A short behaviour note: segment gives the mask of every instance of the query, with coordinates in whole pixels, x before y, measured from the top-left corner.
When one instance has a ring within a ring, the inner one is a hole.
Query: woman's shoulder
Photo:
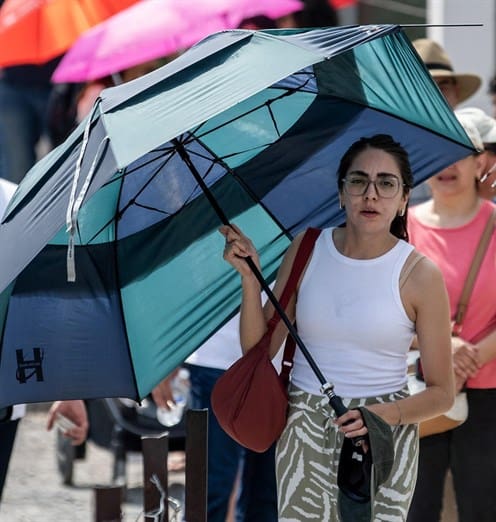
[[[480,208],[480,209],[479,213],[485,216],[489,216],[492,212],[496,211],[496,203],[493,201],[483,199]]]
[[[495,233],[496,231],[495,223],[494,219],[496,218],[496,205],[494,202],[481,198],[480,201],[481,201],[477,212],[475,216],[468,225],[474,232],[474,241],[478,242],[481,232],[482,234],[491,223],[493,224],[493,233]]]
[[[311,241],[311,250],[308,256],[307,265],[312,257],[314,245],[312,242],[316,242],[321,237],[324,230],[313,228],[309,229],[306,229],[300,232],[295,236],[285,253],[278,273],[277,280],[277,285],[285,285],[293,266],[298,252],[305,236],[307,236]]]
[[[409,282],[418,289],[427,288],[431,284],[437,280],[444,280],[439,266],[434,261],[415,248],[413,248],[404,264],[400,278],[406,280],[407,277]]]
[[[404,265],[400,277],[400,283],[401,295],[407,310],[419,310],[423,303],[431,298],[436,301],[447,295],[444,279],[438,266],[430,259],[414,248],[411,252]],[[409,316],[413,321],[416,313],[412,312]]]
[[[285,259],[288,258],[291,260],[295,257],[304,239],[306,236],[306,240],[315,243],[322,234],[323,230],[315,228],[309,228],[300,232],[294,237],[289,246],[287,250],[285,255]]]
[[[316,240],[320,237],[331,232],[334,227],[318,228],[314,227],[310,227],[300,232],[294,237],[288,250],[297,249],[301,243],[304,237],[307,236],[311,237]]]

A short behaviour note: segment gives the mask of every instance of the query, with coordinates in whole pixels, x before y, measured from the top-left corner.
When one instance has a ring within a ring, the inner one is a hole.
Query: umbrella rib
[[[174,214],[155,207],[139,203],[140,202],[134,201],[133,205],[134,204],[137,207],[144,208],[142,209],[154,211],[165,215],[167,216],[171,216]]]
[[[229,171],[233,177],[243,188],[246,192],[267,214],[280,229],[285,236],[292,240],[293,237],[288,228],[284,226],[276,216],[269,209],[256,195],[251,188],[244,181],[241,177],[237,175],[235,171],[229,169]]]
[[[310,81],[309,74],[305,72],[301,71],[294,74],[294,76],[302,76],[306,79],[304,83],[297,88],[288,89],[283,87],[277,86],[277,84],[273,85],[271,88],[275,90],[286,90],[286,93],[270,101],[276,101],[282,97],[297,91],[304,92],[307,85]],[[208,120],[206,120],[190,131],[191,134],[197,135],[201,128],[204,127]],[[234,121],[240,117],[244,116],[246,114],[241,114],[243,115],[238,116],[232,120],[222,124],[220,128],[224,125],[226,125],[232,121]],[[265,104],[263,104],[258,107],[252,110],[257,110]],[[306,92],[313,92],[311,89]],[[209,132],[217,129],[211,129]],[[184,143],[188,143],[188,141],[184,141]],[[315,77],[314,73],[312,77]],[[289,93],[288,91],[293,91]],[[246,113],[247,115],[250,111]]]
[[[223,210],[213,196],[205,181],[196,168],[191,159],[188,152],[181,141],[176,138],[171,141],[176,145],[177,152],[188,168],[197,182],[223,224],[229,225],[229,221]]]
[[[260,206],[267,213],[280,229],[289,239],[293,239],[293,237],[289,231],[265,205],[257,196],[253,191],[235,171],[226,163],[222,157],[216,156],[204,142],[199,138],[195,137],[196,141],[207,151],[211,154],[212,168],[214,163],[221,165],[243,188],[252,200]],[[188,151],[188,154],[194,153],[200,155],[195,151]]]
[[[210,156],[205,155],[198,151],[188,151],[190,155],[194,155],[201,158],[217,163],[221,160],[223,160],[247,153],[248,152],[254,151],[260,148],[264,148],[269,146],[275,142],[270,142],[264,144],[242,150],[221,156],[216,156],[214,159]],[[201,142],[203,146],[203,142]]]
[[[137,206],[141,208],[157,212],[167,216],[173,216],[178,213],[191,198],[194,190],[191,193],[185,200],[185,204],[183,204],[181,208],[174,212],[168,212],[156,207],[145,205],[136,201],[137,198],[153,180],[163,169],[168,162],[177,152],[173,147],[168,147],[162,150],[173,153],[159,166],[155,172],[137,194],[136,196],[127,203],[125,207],[118,212],[117,216],[107,221],[87,242],[88,244],[92,241],[107,227],[111,224],[114,219],[120,219],[126,210],[133,205]],[[140,168],[147,164],[151,163],[156,160],[154,159],[141,165],[136,167],[131,171],[124,171],[123,175],[113,179],[112,182],[114,182],[130,175]],[[210,173],[217,162],[214,158],[196,153],[199,156],[212,162],[203,177],[206,178]]]
[[[276,121],[272,108],[270,104],[267,104],[267,108],[271,119],[273,123],[274,127],[279,138],[281,137],[281,134]]]
[[[124,169],[122,170],[123,174],[119,176],[115,176],[111,179],[103,184],[102,183],[102,187],[106,187],[118,181],[123,179],[123,178],[135,173],[135,172],[143,167],[152,163],[157,159],[152,157],[150,160],[144,162],[137,166],[133,168],[128,170]],[[173,147],[169,147],[165,148],[159,148],[153,150],[159,152],[170,152],[174,153]]]
[[[278,127],[276,119],[271,106],[275,102],[287,96],[303,91],[304,88],[311,79],[307,79],[300,87],[286,90],[283,94],[275,98],[270,99],[246,112],[231,119],[207,131],[203,134],[197,134],[198,129],[200,129],[203,124],[199,126],[195,130],[190,132],[191,138],[183,141],[183,144],[188,144],[192,142],[196,139],[200,139],[212,132],[220,129],[241,118],[266,106],[279,139],[281,137],[281,133]],[[228,154],[220,157],[223,159],[234,157],[259,149],[266,148],[274,142],[270,142],[246,149]],[[212,159],[202,155],[196,151],[190,151],[189,154],[195,154],[206,159]]]
[[[88,239],[87,244],[91,243],[96,237],[115,220],[117,221],[122,218],[122,216],[127,209],[134,205],[161,213],[171,215],[171,214],[157,208],[145,206],[136,202],[136,198],[138,197],[160,172],[173,156],[172,154],[159,165],[154,173],[150,177],[150,178],[130,201],[110,219],[100,227],[90,239]],[[113,179],[112,182],[119,180],[121,180],[130,175],[140,168],[151,163],[156,159],[153,159],[137,167],[128,172],[124,169],[122,176]],[[174,151],[171,147],[169,150]]]
[[[234,116],[230,119],[208,130],[205,133],[197,135],[201,138],[226,126],[260,109],[265,106],[269,106],[285,97],[295,94],[296,92],[300,92],[303,88],[310,80],[307,80],[303,85],[297,88],[293,88],[287,89],[282,94],[278,96],[265,101],[259,105],[248,110],[241,114]]]

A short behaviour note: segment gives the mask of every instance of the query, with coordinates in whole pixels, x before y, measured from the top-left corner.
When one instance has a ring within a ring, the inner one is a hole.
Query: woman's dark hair
[[[401,173],[403,184],[403,194],[407,195],[413,187],[413,176],[407,152],[404,148],[389,135],[383,134],[378,134],[371,137],[363,137],[352,144],[342,157],[338,170],[338,186],[340,194],[343,190],[344,179],[353,161],[360,153],[369,148],[379,149],[391,155],[395,160]],[[398,238],[408,241],[407,220],[407,205],[403,216],[397,215],[391,224],[390,232]]]

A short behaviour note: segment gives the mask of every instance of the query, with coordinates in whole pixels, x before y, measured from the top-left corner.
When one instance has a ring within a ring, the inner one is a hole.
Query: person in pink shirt
[[[449,468],[452,473],[459,518],[463,522],[494,522],[496,511],[496,496],[493,491],[496,480],[496,448],[494,441],[496,425],[496,230],[494,230],[473,288],[459,337],[452,337],[452,349],[457,391],[466,388],[469,410],[468,420],[454,430],[421,438],[418,478],[408,522],[438,522],[441,517],[444,480]],[[408,224],[410,241],[417,249],[436,263],[443,273],[449,296],[451,313],[454,313],[483,230],[495,207],[494,203],[481,197],[479,186],[485,165],[480,154],[472,154],[445,169],[427,181],[433,197],[410,210]],[[477,149],[483,150],[483,142],[470,115],[458,115],[458,117]]]

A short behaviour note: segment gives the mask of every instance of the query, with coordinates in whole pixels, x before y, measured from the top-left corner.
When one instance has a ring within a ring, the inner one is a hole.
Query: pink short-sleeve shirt
[[[408,229],[411,243],[422,253],[435,262],[443,273],[449,296],[451,313],[453,318],[472,260],[485,225],[495,205],[485,200],[474,219],[461,227],[451,228],[442,228],[423,224],[416,218],[414,206],[409,212]],[[496,328],[496,231],[493,231],[491,240],[475,282],[468,305],[460,337],[472,343],[478,342]],[[496,359],[486,364],[473,379],[467,380],[467,388],[496,388]]]

